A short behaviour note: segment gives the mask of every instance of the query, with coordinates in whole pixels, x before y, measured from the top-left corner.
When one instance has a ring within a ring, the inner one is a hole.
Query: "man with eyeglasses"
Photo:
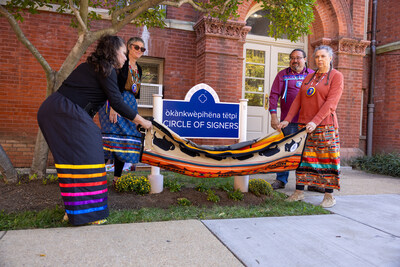
[[[307,74],[315,72],[311,69],[307,68],[306,57],[306,53],[301,49],[294,49],[290,54],[290,66],[277,74],[272,86],[269,99],[269,111],[271,115],[271,127],[276,130],[280,122],[277,115],[278,101],[280,101],[281,114],[280,118],[285,118],[301,86],[302,82],[307,75]],[[284,188],[288,180],[289,171],[277,173],[276,179],[272,184],[273,190]],[[297,126],[298,114],[287,127],[283,129],[284,134],[287,135],[297,131]]]

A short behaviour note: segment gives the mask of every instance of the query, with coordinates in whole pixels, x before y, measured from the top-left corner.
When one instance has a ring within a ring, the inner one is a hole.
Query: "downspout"
[[[374,107],[375,109],[374,100],[374,96],[375,76],[376,54],[376,28],[377,8],[377,4],[378,0],[373,0],[372,5],[372,20],[371,22],[372,26],[371,33],[371,44],[370,49],[371,53],[370,76],[370,82],[368,98],[368,106],[367,104],[368,109],[367,130],[367,156],[372,156],[373,133],[373,129]]]

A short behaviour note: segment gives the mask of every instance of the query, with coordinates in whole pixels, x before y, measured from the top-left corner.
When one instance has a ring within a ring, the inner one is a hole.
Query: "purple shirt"
[[[295,98],[299,90],[304,79],[309,73],[313,73],[315,70],[304,68],[302,72],[298,73],[294,72],[290,67],[279,72],[276,77],[271,88],[269,99],[269,109],[270,113],[277,113],[278,100],[280,97],[281,119],[285,118],[289,110],[291,105]],[[297,123],[298,119],[298,113],[291,122]]]

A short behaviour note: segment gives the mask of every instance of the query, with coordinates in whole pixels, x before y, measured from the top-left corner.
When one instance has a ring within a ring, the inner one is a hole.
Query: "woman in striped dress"
[[[94,116],[107,100],[116,111],[123,116],[147,129],[152,128],[152,123],[139,115],[124,102],[118,87],[115,68],[121,68],[126,59],[126,47],[122,38],[116,36],[106,35],[100,39],[94,52],[88,57],[86,62],[78,66],[63,83],[58,91],[51,95],[42,103],[37,115],[39,126],[46,140],[53,155],[57,171],[61,195],[63,199],[67,218],[71,224],[75,225],[104,223],[109,214],[107,202],[108,193],[101,132],[98,126],[93,121]]]
[[[304,80],[299,92],[290,108],[289,112],[285,119],[279,124],[278,129],[285,128],[299,111],[299,119],[300,127],[305,127],[308,134],[301,164],[296,171],[296,191],[286,201],[298,201],[304,199],[304,186],[309,185],[325,188],[325,193],[324,198],[320,205],[325,208],[334,206],[337,203],[332,193],[334,189],[340,189],[339,181],[340,167],[340,148],[338,127],[339,128],[336,112],[337,106],[342,94],[343,88],[343,77],[342,73],[334,69],[332,64],[333,54],[332,47],[321,45],[314,50],[314,58],[318,68],[316,72],[307,76]]]

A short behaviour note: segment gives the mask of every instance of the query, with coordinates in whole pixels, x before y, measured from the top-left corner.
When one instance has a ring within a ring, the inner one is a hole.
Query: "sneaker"
[[[281,182],[283,181],[275,180],[271,185],[274,190],[278,189],[282,189],[285,188],[285,183]]]
[[[299,190],[296,190],[292,195],[288,197],[285,201],[290,202],[299,201],[304,200],[304,192]]]
[[[320,206],[324,208],[328,208],[333,207],[336,203],[336,199],[331,195],[325,195],[323,200],[320,205]]]

